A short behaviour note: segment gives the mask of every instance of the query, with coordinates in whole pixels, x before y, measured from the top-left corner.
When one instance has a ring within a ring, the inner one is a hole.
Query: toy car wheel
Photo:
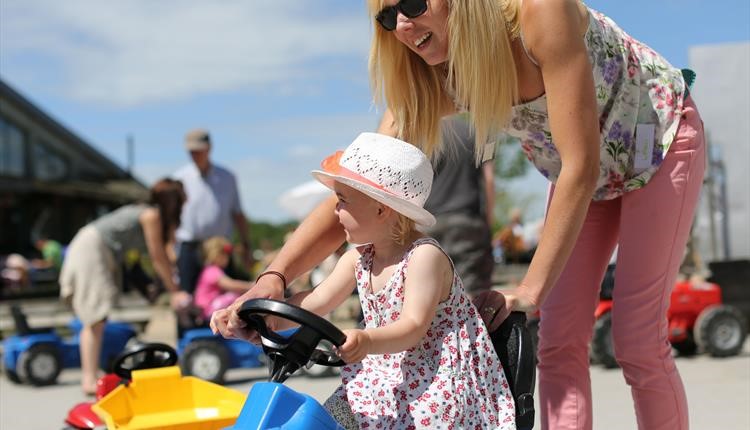
[[[21,383],[21,381],[16,371],[8,369],[4,369],[4,372],[9,380],[14,383],[17,384]]]
[[[55,383],[62,369],[62,364],[58,349],[54,345],[48,344],[37,344],[32,346],[21,354],[18,359],[16,372],[20,381],[28,383],[35,386],[40,386],[51,385]]]
[[[611,312],[606,312],[597,319],[594,325],[594,331],[591,346],[591,359],[595,362],[600,364],[607,368],[614,368],[619,367],[614,354],[614,349],[611,332],[612,318]]]
[[[186,346],[182,358],[182,369],[184,374],[198,377],[205,380],[220,384],[223,382],[224,376],[229,367],[229,357],[228,352],[224,346],[219,341],[200,339],[192,342]]]
[[[747,323],[741,312],[735,307],[724,305],[710,306],[703,310],[696,321],[694,329],[694,337],[698,345],[706,352],[715,357],[724,357],[737,355],[742,349],[747,333],[746,329]]]
[[[338,374],[338,368],[334,367],[317,364],[313,364],[308,367],[307,366],[302,368],[305,375],[312,378],[319,378],[331,376]],[[323,349],[332,353],[333,347],[330,342],[323,340],[318,344],[318,349]]]

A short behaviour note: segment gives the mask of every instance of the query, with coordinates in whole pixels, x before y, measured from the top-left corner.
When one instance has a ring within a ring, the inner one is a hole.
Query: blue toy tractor
[[[18,305],[11,305],[11,312],[17,333],[3,341],[3,353],[2,362],[7,378],[16,383],[27,383],[35,386],[54,385],[62,369],[80,367],[79,336],[82,326],[81,322],[75,318],[68,326],[73,336],[66,340],[51,328],[29,328],[26,316]],[[105,326],[100,362],[100,368],[107,370],[115,357],[123,350],[130,339],[135,337],[136,333],[131,325],[119,322],[108,322]]]

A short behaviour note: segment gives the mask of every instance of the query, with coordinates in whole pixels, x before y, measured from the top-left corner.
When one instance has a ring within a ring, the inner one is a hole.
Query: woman
[[[80,229],[69,245],[60,276],[61,297],[72,304],[73,310],[83,325],[80,335],[80,350],[82,374],[82,390],[87,394],[94,394],[96,390],[97,372],[105,321],[115,305],[121,282],[121,269],[127,250],[134,249],[149,254],[155,271],[171,296],[171,304],[176,308],[190,300],[186,293],[180,291],[174,281],[172,268],[167,256],[167,247],[173,240],[175,230],[179,224],[182,205],[186,199],[181,182],[170,179],[162,179],[152,186],[148,203],[126,205],[101,217]]]
[[[612,21],[575,0],[431,0],[371,0],[367,3],[376,22],[369,63],[376,96],[383,96],[388,107],[380,130],[416,144],[429,154],[440,153],[439,118],[459,110],[468,110],[475,124],[478,159],[486,156],[482,142],[501,129],[520,138],[528,158],[552,183],[544,229],[522,285],[505,294],[508,306],[503,313],[496,311],[502,301],[498,293],[485,293],[476,302],[491,330],[497,327],[509,310],[535,311],[541,306],[539,358],[540,416],[544,428],[593,428],[587,352],[599,286],[614,246],[619,243],[613,316],[615,354],[632,389],[639,428],[680,429],[689,427],[685,391],[670,353],[666,317],[668,299],[686,243],[704,172],[705,150],[702,123],[681,74],[654,51],[627,35]],[[317,256],[309,253],[311,243],[330,246],[343,235],[327,213],[327,207],[313,213],[269,268],[283,276],[266,276],[251,295],[280,296],[283,278],[295,276]],[[214,328],[228,335],[246,336],[232,308],[214,317]]]

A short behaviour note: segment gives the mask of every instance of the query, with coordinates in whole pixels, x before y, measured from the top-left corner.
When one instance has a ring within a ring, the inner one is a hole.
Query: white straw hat
[[[431,190],[433,175],[432,167],[425,154],[414,146],[401,140],[377,133],[362,133],[343,151],[339,151],[325,159],[321,164],[322,170],[315,170],[310,173],[316,179],[332,190],[335,181],[351,187],[365,194],[413,220],[419,225],[432,226],[436,221],[433,215],[423,208]]]

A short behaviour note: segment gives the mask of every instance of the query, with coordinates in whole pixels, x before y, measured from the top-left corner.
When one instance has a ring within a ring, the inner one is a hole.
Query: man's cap
[[[209,132],[204,129],[195,129],[188,132],[185,137],[185,146],[188,151],[201,151],[210,149],[211,145],[211,141]]]

